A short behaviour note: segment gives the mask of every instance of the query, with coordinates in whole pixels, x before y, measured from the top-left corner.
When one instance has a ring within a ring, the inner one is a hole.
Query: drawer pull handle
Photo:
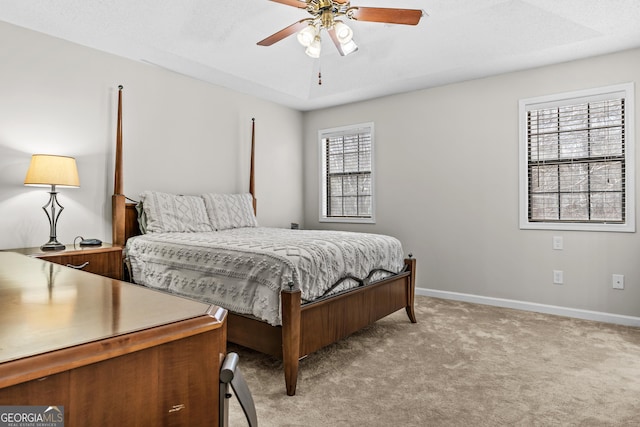
[[[88,261],[80,265],[78,265],[66,264],[67,267],[70,267],[76,269],[84,269],[88,264],[89,266],[89,261]]]
[[[176,412],[177,412],[185,408],[187,406],[184,404],[180,404],[176,405],[172,405],[174,406],[169,410],[169,413]]]

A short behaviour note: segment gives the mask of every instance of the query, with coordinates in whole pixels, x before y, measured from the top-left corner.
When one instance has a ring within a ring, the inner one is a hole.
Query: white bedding
[[[329,289],[341,279],[350,276],[364,280],[373,270],[380,269],[395,273],[400,272],[404,266],[402,246],[398,240],[387,235],[319,230],[294,230],[260,227],[248,227],[209,232],[163,233],[151,233],[131,238],[127,241],[126,256],[129,260],[133,280],[138,284],[213,303],[236,313],[253,315],[273,325],[281,325],[280,291],[291,286],[301,289],[303,301],[311,301],[330,293],[334,293],[359,285],[357,280],[346,280],[334,289]],[[372,279],[382,278],[386,273],[377,273]]]

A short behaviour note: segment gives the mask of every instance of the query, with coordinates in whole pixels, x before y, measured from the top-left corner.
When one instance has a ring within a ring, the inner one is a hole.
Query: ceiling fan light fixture
[[[336,35],[339,41],[343,45],[345,45],[352,41],[353,33],[352,29],[341,21],[335,21],[334,27]]]
[[[320,57],[321,49],[321,41],[320,36],[316,35],[313,40],[313,42],[309,45],[305,51],[305,53],[309,56],[313,58],[318,58]]]
[[[298,42],[303,46],[306,47],[310,46],[313,43],[314,39],[317,35],[317,31],[316,27],[312,24],[311,24],[298,32],[297,37]]]
[[[320,34],[323,29],[327,32],[340,55],[344,56],[357,51],[358,47],[353,40],[353,30],[345,24],[343,20],[374,22],[415,26],[426,13],[422,10],[413,9],[375,7],[351,7],[351,0],[272,0],[272,1],[300,9],[305,9],[312,16],[300,20],[258,42],[259,46],[270,46],[296,33],[297,39],[300,44],[306,48],[304,53],[313,58],[319,58],[321,50],[321,43]]]

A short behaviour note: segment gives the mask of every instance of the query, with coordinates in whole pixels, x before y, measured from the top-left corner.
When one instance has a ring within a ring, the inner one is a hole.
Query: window
[[[371,223],[375,222],[374,215],[373,170],[373,152],[374,128],[373,123],[362,124],[330,129],[320,130],[319,134],[321,183],[320,221],[335,222],[358,222]]]
[[[539,229],[635,232],[634,174],[633,83],[596,89],[524,100],[520,100],[520,227]]]

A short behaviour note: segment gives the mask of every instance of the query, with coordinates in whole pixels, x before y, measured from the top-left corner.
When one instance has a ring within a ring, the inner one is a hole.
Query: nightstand
[[[54,251],[42,251],[39,247],[31,248],[21,248],[8,250],[15,252],[49,261],[58,264],[116,279],[121,280],[123,275],[122,247],[112,245],[104,242],[101,246],[93,246],[67,245],[64,250]]]

